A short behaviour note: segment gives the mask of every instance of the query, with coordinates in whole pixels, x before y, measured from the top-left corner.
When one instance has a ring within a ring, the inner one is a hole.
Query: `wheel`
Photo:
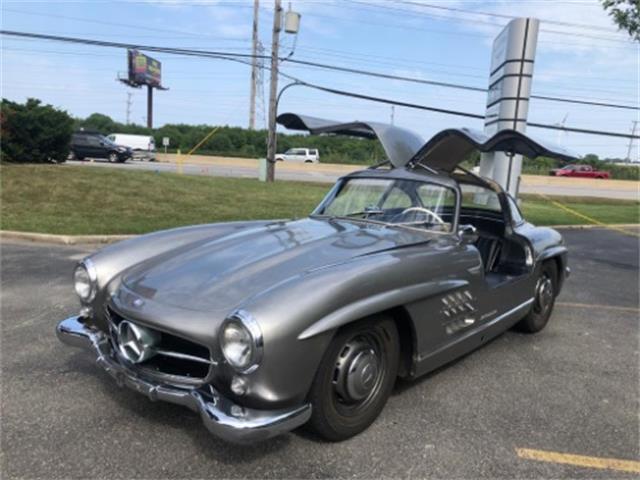
[[[309,395],[312,408],[312,416],[307,426],[324,439],[331,441],[342,441],[364,431],[378,416],[385,405],[395,383],[399,361],[399,338],[396,326],[391,318],[376,315],[340,330],[332,341],[324,356],[313,382]]]
[[[313,161],[311,160],[305,160],[304,164],[305,163],[313,163]]]
[[[516,326],[517,329],[526,333],[536,333],[543,329],[547,324],[552,312],[555,302],[558,280],[556,263],[553,261],[548,261],[543,264],[535,286],[533,305],[529,313]]]
[[[115,163],[119,161],[118,156],[116,152],[110,152],[108,156],[108,161],[111,163]]]

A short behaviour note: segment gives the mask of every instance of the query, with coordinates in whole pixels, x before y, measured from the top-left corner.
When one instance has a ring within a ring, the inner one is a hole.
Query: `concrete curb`
[[[69,245],[82,244],[108,244],[134,237],[137,235],[58,235],[38,233],[13,231],[0,231],[0,240],[15,240],[28,241],[40,243]]]
[[[69,245],[82,244],[108,244],[135,237],[138,235],[58,235],[28,232],[12,231],[6,231],[0,230],[0,240],[17,240],[43,243]],[[580,229],[603,228],[613,227],[618,228],[640,228],[640,224],[615,224],[605,225],[584,224],[580,225],[551,225],[550,227],[556,229]]]
[[[556,229],[584,229],[601,228],[605,229],[610,228],[640,228],[640,224],[609,224],[605,225],[593,224],[581,224],[579,225],[547,225],[551,228]],[[542,224],[537,226],[543,226]]]

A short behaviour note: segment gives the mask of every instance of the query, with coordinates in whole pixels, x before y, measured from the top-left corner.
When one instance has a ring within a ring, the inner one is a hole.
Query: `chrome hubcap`
[[[539,313],[545,312],[551,304],[553,299],[553,282],[546,274],[538,280],[536,287],[536,292],[535,301],[536,311]]]
[[[380,361],[374,349],[365,339],[354,339],[346,344],[337,360],[334,373],[333,384],[336,392],[342,401],[346,403],[355,403],[365,400],[371,393],[377,385],[380,374]]]

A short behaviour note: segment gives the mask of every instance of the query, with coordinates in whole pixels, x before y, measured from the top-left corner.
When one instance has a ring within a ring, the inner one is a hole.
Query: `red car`
[[[610,179],[610,173],[606,171],[596,170],[591,165],[568,165],[561,168],[550,170],[550,176],[578,177],[589,178],[606,179]]]

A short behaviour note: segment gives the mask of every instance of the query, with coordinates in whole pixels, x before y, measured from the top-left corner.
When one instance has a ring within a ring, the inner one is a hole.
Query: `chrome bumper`
[[[199,413],[205,425],[210,432],[228,442],[244,444],[266,439],[290,431],[307,422],[311,414],[311,406],[307,404],[294,409],[268,411],[244,408],[219,394],[213,387],[209,386],[197,389],[185,389],[173,386],[152,383],[142,378],[119,363],[114,357],[109,339],[103,332],[82,323],[81,317],[75,316],[62,321],[57,325],[56,333],[59,340],[66,344],[91,350],[97,355],[96,363],[113,377],[120,386],[126,386],[145,395],[153,401],[160,400],[182,405]]]

